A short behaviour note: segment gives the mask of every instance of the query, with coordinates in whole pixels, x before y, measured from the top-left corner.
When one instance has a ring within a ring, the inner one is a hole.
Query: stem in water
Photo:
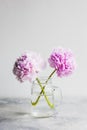
[[[37,81],[41,88],[41,91],[35,102],[31,102],[31,104],[35,106],[38,102],[40,98],[42,93],[43,93],[46,100],[49,106],[52,108],[54,107],[54,105],[50,103],[50,102],[47,96],[46,95],[45,91],[44,90],[46,86],[46,84],[47,84],[49,80],[53,75],[56,71],[56,68],[49,76],[47,80],[45,82],[45,86],[42,86],[38,78],[36,78]]]

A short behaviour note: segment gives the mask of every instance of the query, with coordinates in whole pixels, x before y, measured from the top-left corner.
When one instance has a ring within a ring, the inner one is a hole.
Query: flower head
[[[33,80],[34,80],[37,75],[41,70],[45,68],[45,62],[41,57],[39,54],[32,52],[28,52],[30,53],[26,53],[19,57],[16,61],[13,68],[13,72],[16,76],[19,81],[22,82],[26,80],[32,81]]]
[[[76,66],[75,60],[72,52],[70,51],[72,50],[68,50],[61,48],[57,48],[55,49],[54,49],[48,60],[49,63],[51,67],[56,69],[58,77],[59,76],[60,77],[67,76],[71,74],[73,74],[71,73],[75,70]]]

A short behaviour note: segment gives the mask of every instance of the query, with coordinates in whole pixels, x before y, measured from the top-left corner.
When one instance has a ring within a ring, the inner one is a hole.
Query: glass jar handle
[[[60,87],[54,86],[53,85],[54,97],[54,102],[55,108],[59,106],[62,102],[63,96],[62,95],[62,91]]]

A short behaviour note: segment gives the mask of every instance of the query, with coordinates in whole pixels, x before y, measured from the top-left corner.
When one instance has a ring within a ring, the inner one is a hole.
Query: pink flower
[[[29,80],[30,82],[36,78],[38,73],[43,69],[44,69],[46,64],[45,63],[44,61],[39,54],[32,52],[28,52],[30,53],[26,53],[24,54],[16,60],[16,61],[13,68],[13,72],[16,76],[17,79],[21,82],[26,81],[24,80]]]
[[[72,50],[68,50],[61,48],[58,48],[54,49],[48,60],[49,63],[51,67],[56,69],[57,71],[57,75],[60,77],[67,76],[71,74],[72,74],[76,67],[76,65],[74,57],[72,52],[70,51]]]

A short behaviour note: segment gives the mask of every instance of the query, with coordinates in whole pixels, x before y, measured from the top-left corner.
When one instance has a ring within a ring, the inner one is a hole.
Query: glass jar
[[[40,81],[39,79],[35,80],[32,84],[31,91],[31,112],[30,112],[32,116],[37,117],[48,117],[53,116],[54,112],[55,112],[55,108],[56,104],[54,98],[55,100],[55,88],[58,88],[52,85],[52,81],[51,78],[46,84],[46,78],[40,78]]]

